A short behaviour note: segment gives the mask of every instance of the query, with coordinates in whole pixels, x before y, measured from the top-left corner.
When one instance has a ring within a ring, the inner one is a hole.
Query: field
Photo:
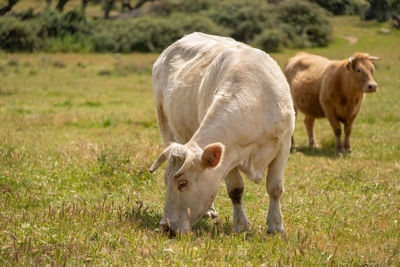
[[[367,95],[353,128],[352,139],[353,154],[344,157],[336,156],[334,135],[326,120],[317,121],[315,130],[319,148],[309,150],[302,114],[297,117],[295,134],[298,150],[290,155],[286,171],[282,210],[284,218],[285,234],[270,235],[266,233],[266,218],[269,199],[265,187],[246,181],[244,205],[252,227],[252,233],[232,234],[232,213],[231,202],[222,183],[215,205],[219,215],[218,220],[202,219],[190,234],[173,239],[161,234],[158,224],[163,212],[164,195],[163,168],[150,175],[148,167],[163,149],[157,125],[151,85],[151,65],[158,56],[154,54],[0,54],[0,265],[154,265],[237,265],[241,266],[308,265],[357,265],[400,266],[400,48],[400,32],[392,31],[388,34],[379,33],[380,29],[389,25],[360,21],[355,17],[334,17],[334,40],[329,47],[306,50],[337,59],[350,56],[357,51],[363,51],[382,58],[376,65],[375,78],[379,85],[378,93]],[[282,67],[297,51],[285,50],[272,55]]]

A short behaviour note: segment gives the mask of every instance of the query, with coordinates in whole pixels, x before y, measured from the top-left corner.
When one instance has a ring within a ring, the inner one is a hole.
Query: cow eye
[[[180,191],[188,184],[187,180],[180,180],[178,183],[178,188]]]

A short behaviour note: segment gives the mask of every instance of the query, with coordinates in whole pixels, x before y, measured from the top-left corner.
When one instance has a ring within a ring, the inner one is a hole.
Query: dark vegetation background
[[[22,51],[77,52],[160,52],[170,44],[184,35],[196,31],[233,37],[237,40],[250,44],[270,52],[276,51],[282,48],[300,48],[327,45],[331,37],[331,25],[327,18],[329,15],[358,14],[364,19],[383,21],[391,20],[394,27],[400,28],[400,0],[305,0],[301,1],[289,0],[161,0],[81,0],[0,0],[0,49],[11,52]],[[37,4],[43,2],[44,8],[40,9],[29,6],[28,1]],[[102,12],[95,14],[87,10],[97,8]],[[18,11],[15,10],[18,5],[23,5]]]

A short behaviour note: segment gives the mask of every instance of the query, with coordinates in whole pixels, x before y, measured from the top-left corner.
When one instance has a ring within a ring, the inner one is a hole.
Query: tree
[[[0,16],[1,16],[12,10],[12,9],[14,6],[19,0],[8,0],[8,5],[0,9]]]
[[[155,0],[139,0],[136,4],[133,9],[137,9],[143,6],[146,2],[151,2]]]
[[[56,9],[61,12],[63,11],[65,4],[70,0],[59,0],[56,6]]]
[[[123,13],[125,10],[125,9],[132,10],[132,7],[130,3],[130,0],[121,0],[121,8]]]
[[[390,11],[392,20],[392,24],[394,28],[399,29],[400,29],[400,0],[392,0],[390,4]]]
[[[115,0],[104,0],[103,9],[104,7],[104,17],[105,19],[109,19],[109,14],[111,11],[115,6]]]
[[[389,4],[387,0],[369,0],[370,4],[370,8],[368,10],[365,15],[365,19],[368,20],[376,19],[380,22],[387,21],[390,17],[390,13]]]
[[[85,10],[89,1],[90,0],[82,0],[81,5],[82,10]]]
[[[46,11],[48,11],[51,5],[52,0],[46,0]]]

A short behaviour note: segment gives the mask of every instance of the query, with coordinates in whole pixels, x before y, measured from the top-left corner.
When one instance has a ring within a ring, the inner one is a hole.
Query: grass
[[[338,17],[332,19],[334,24],[334,42],[328,47],[306,50],[334,58],[348,57],[356,51],[364,51],[382,58],[377,67],[375,77],[380,87],[378,93],[367,95],[355,124],[352,136],[353,153],[346,157],[338,157],[334,152],[334,136],[326,120],[317,121],[315,130],[320,149],[309,149],[302,114],[298,118],[295,132],[298,151],[290,155],[287,167],[282,209],[286,233],[267,236],[265,222],[267,213],[268,199],[265,187],[246,181],[244,203],[252,228],[252,233],[232,234],[232,210],[230,200],[222,184],[215,206],[219,213],[219,220],[201,220],[190,234],[173,239],[161,235],[158,226],[163,211],[164,187],[161,170],[152,175],[147,171],[152,162],[162,150],[156,119],[151,84],[151,65],[158,55],[150,54],[112,55],[106,54],[0,54],[0,265],[190,265],[360,265],[399,266],[400,258],[400,111],[399,107],[400,32],[393,31],[389,34],[378,34],[379,29],[386,24],[360,22],[356,17]],[[281,66],[298,51],[286,50],[272,55]],[[343,36],[355,36],[359,41],[351,46]]]

